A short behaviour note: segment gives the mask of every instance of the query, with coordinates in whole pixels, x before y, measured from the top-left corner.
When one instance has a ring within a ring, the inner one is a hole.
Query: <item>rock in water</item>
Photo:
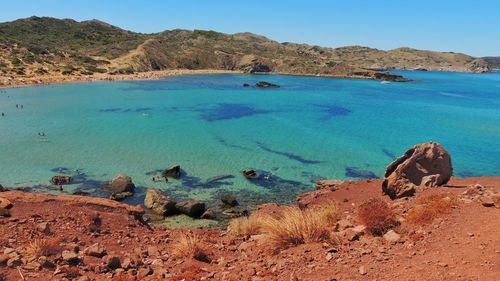
[[[176,210],[176,203],[172,199],[159,189],[155,188],[151,188],[147,190],[144,202],[145,207],[152,210],[153,212],[164,216],[174,214]]]
[[[135,189],[135,186],[132,181],[131,177],[130,177],[126,175],[119,175],[114,178],[111,181],[107,187],[113,194],[116,194],[125,192],[129,192],[133,193]]]
[[[181,170],[180,165],[172,165],[164,170],[162,174],[164,178],[170,177],[175,178],[180,178],[180,176]]]
[[[51,179],[52,184],[57,185],[63,185],[71,183],[72,179],[72,177],[68,176],[53,176]]]
[[[195,200],[190,199],[188,200],[179,202],[175,205],[178,211],[191,217],[195,218],[199,218],[205,211],[205,204]]]
[[[5,189],[0,183],[0,192],[2,192],[6,191],[6,187]]]
[[[449,154],[439,143],[432,142],[416,145],[411,148],[387,167],[384,175],[385,179],[382,186],[383,192],[393,199],[410,196],[414,194],[418,186],[440,186],[448,182],[452,175],[452,169],[451,158]]]
[[[209,208],[210,209],[208,209],[202,214],[200,218],[203,219],[215,220],[216,218],[216,214],[214,210],[213,212],[213,210]]]
[[[256,82],[255,86],[261,88],[277,88],[281,87],[279,85],[264,81],[261,81],[257,83]]]
[[[249,168],[242,170],[242,173],[246,178],[250,180],[255,179],[259,177],[258,173],[253,169]]]
[[[227,193],[221,196],[221,200],[225,205],[233,207],[238,205],[239,204],[235,196],[231,194]]]

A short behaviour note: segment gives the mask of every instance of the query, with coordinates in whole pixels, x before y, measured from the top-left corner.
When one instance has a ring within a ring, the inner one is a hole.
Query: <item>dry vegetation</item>
[[[256,214],[253,214],[248,217],[242,217],[231,220],[229,224],[229,232],[230,236],[235,237],[242,237],[254,235],[261,233],[262,222],[261,220],[262,218]]]
[[[452,194],[444,192],[434,192],[429,194],[428,194],[417,197],[415,201],[418,205],[409,210],[406,219],[406,223],[413,225],[424,225],[432,222],[436,218],[443,214],[451,212],[452,208],[458,204],[458,199]]]
[[[55,254],[59,251],[59,241],[56,239],[35,239],[34,241],[30,243],[26,250],[28,256],[33,258],[37,258],[43,256],[49,256]]]
[[[173,247],[173,254],[180,258],[192,258],[204,262],[211,262],[206,252],[206,248],[201,241],[197,235],[193,234],[182,234],[178,240],[175,243]]]
[[[329,203],[309,209],[302,210],[297,207],[283,207],[280,213],[276,215],[253,215],[248,218],[241,218],[233,220],[230,224],[229,233],[234,236],[247,236],[261,233],[266,235],[266,240],[273,249],[282,249],[290,246],[313,242],[326,242],[335,243],[335,237],[331,234],[334,226],[338,219],[338,211],[335,203]]]
[[[398,222],[395,215],[393,211],[386,202],[381,199],[377,198],[372,198],[359,206],[357,210],[358,220],[365,226],[368,233],[375,236],[380,236],[392,228],[398,225]]]

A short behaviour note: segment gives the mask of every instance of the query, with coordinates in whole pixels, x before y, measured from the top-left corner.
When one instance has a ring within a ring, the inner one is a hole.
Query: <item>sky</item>
[[[80,20],[98,19],[131,31],[149,33],[179,28],[213,30],[227,33],[250,32],[262,35],[280,42],[293,42],[332,47],[355,45],[367,46],[386,50],[401,47],[409,47],[428,50],[461,52],[476,56],[500,55],[500,0],[320,0],[299,1],[295,0],[156,0],[84,0],[0,0],[0,22],[10,21],[35,15]]]

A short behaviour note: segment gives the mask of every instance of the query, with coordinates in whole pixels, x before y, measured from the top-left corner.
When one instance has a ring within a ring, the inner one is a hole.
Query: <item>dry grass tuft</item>
[[[408,211],[406,218],[406,223],[413,225],[423,225],[431,223],[434,219],[444,214],[451,212],[451,209],[458,204],[458,200],[455,195],[449,193],[443,192],[435,192],[428,194],[417,197],[415,201],[418,205]]]
[[[37,258],[41,256],[48,256],[56,254],[60,249],[59,248],[59,241],[56,239],[50,238],[52,239],[35,239],[32,243],[31,241],[30,245],[26,248],[27,256],[33,258]]]
[[[365,226],[368,233],[375,236],[380,236],[382,235],[392,228],[398,225],[398,222],[395,215],[393,211],[386,202],[379,198],[373,198],[365,202],[360,205],[357,210],[358,220]]]
[[[228,227],[228,232],[230,236],[235,237],[251,236],[252,235],[260,234],[262,225],[261,217],[255,214],[253,214],[248,217],[242,217],[231,220]]]
[[[204,262],[211,262],[206,252],[205,248],[203,244],[197,235],[193,234],[181,234],[180,238],[176,241],[173,247],[173,254],[178,257],[192,258]]]
[[[286,207],[277,217],[269,216],[262,217],[262,231],[267,236],[267,240],[274,249],[282,249],[290,246],[313,242],[335,242],[331,234],[334,226],[338,219],[338,211],[335,204],[331,203],[308,209],[302,210],[297,207]]]
[[[329,202],[326,204],[302,210],[297,207],[283,207],[280,213],[276,215],[260,214],[252,214],[249,218],[245,217],[234,219],[230,222],[228,229],[229,235],[235,237],[249,236],[259,234],[264,234],[271,247],[275,249],[282,249],[292,245],[302,244],[312,242],[335,242],[330,233],[338,220],[338,210],[334,202]]]

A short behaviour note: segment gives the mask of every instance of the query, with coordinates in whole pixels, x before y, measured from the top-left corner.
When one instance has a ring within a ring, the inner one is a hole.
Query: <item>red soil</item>
[[[0,197],[10,200],[13,206],[10,210],[11,217],[0,217],[0,275],[6,280],[65,280],[75,277],[80,280],[319,280],[500,280],[500,208],[484,207],[480,202],[461,197],[467,186],[479,183],[493,192],[500,192],[500,177],[484,177],[482,178],[454,179],[445,187],[433,188],[455,194],[462,199],[452,211],[437,218],[430,224],[418,227],[402,225],[394,230],[402,235],[398,242],[391,243],[380,237],[375,237],[365,234],[359,240],[349,241],[342,232],[337,233],[340,243],[335,245],[319,243],[301,245],[276,252],[266,247],[265,237],[260,235],[234,240],[222,229],[165,229],[154,225],[148,226],[138,221],[142,209],[103,199],[75,196],[53,196],[10,191],[0,193]],[[406,211],[415,205],[415,198],[392,201],[381,193],[381,179],[338,183],[334,189],[329,181],[319,183],[321,189],[302,195],[298,201],[299,206],[304,207],[336,201],[341,210],[341,216],[344,220],[350,217],[352,223],[356,226],[356,208],[370,198],[380,198],[388,202],[398,217],[404,218]],[[173,256],[173,249],[181,233],[197,233],[211,261],[201,262],[188,257]],[[57,253],[46,258],[55,264],[56,268],[35,268],[41,263],[40,259],[29,260],[25,250],[36,238],[43,239],[57,239],[59,246]],[[84,249],[95,243],[102,243],[108,255],[101,258],[88,256],[83,253]],[[61,256],[62,250],[75,251],[81,262],[75,266],[69,265]],[[107,262],[111,256],[117,256],[125,268],[110,269]],[[21,260],[17,264],[6,266],[13,254],[4,255],[4,251],[8,252],[15,251]],[[262,206],[260,212],[272,213],[278,206],[271,204]],[[40,224],[46,222],[50,225],[50,231],[44,231]],[[101,226],[97,227],[94,222],[97,215],[101,221]],[[416,197],[434,190],[425,190],[417,193]],[[127,257],[132,261],[132,265],[126,267]],[[100,232],[91,232],[97,228]]]

